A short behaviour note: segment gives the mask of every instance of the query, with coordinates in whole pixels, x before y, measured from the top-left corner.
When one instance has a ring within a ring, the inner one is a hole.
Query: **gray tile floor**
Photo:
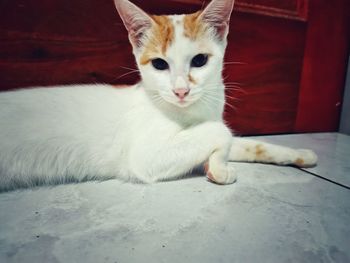
[[[350,192],[348,188],[350,183],[350,137],[339,134],[305,134],[299,135],[267,136],[258,139],[296,147],[311,148],[318,153],[320,161],[319,166],[305,171],[294,168],[259,164],[232,163],[236,168],[238,175],[238,183],[228,186],[221,186],[209,183],[203,177],[195,176],[184,180],[148,185],[125,184],[115,180],[100,183],[92,182],[81,184],[44,187],[0,194],[0,262],[168,262],[350,262]]]

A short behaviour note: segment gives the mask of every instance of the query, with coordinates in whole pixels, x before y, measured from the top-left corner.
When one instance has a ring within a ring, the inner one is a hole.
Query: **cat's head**
[[[129,33],[129,39],[133,47],[133,51],[141,74],[143,84],[146,90],[153,95],[155,100],[161,103],[167,102],[182,108],[187,107],[198,101],[222,100],[219,104],[223,104],[223,93],[222,75],[223,60],[225,49],[227,43],[226,38],[228,33],[229,21],[233,6],[235,0],[213,0],[205,9],[193,14],[183,15],[157,16],[147,14],[135,5],[127,0],[114,0],[118,11]]]

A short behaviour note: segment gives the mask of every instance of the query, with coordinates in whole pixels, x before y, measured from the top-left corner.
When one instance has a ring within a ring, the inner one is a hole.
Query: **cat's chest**
[[[147,107],[140,107],[138,111],[134,113],[134,117],[136,128],[135,130],[142,134],[148,134],[145,136],[149,136],[157,138],[170,136],[175,133],[181,130],[181,125],[173,120],[169,119],[166,115],[157,109],[151,106]]]

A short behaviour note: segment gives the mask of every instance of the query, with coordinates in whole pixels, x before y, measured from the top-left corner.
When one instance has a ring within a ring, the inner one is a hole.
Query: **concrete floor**
[[[210,183],[202,176],[195,176],[187,179],[151,185],[139,185],[124,183],[114,180],[99,183],[95,182],[47,187],[4,193],[0,194],[0,262],[116,262],[120,263],[129,262],[260,262],[350,262],[350,137],[343,134],[321,134],[270,136],[260,137],[261,140],[297,147],[314,149],[318,153],[320,162],[316,168],[302,170],[291,167],[282,167],[259,164],[231,163],[237,168],[238,182],[228,186],[221,186]]]

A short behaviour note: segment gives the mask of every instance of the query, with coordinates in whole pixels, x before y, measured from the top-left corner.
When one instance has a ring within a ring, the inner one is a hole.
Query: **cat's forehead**
[[[191,46],[205,45],[209,41],[205,41],[206,36],[207,37],[205,24],[200,19],[201,12],[196,12],[196,13],[184,15],[171,15],[157,16],[155,15],[151,16],[154,22],[145,39],[143,53],[141,57],[141,64],[147,64],[152,59],[159,56],[165,57],[171,53],[179,53],[181,48],[181,54],[191,50]]]

